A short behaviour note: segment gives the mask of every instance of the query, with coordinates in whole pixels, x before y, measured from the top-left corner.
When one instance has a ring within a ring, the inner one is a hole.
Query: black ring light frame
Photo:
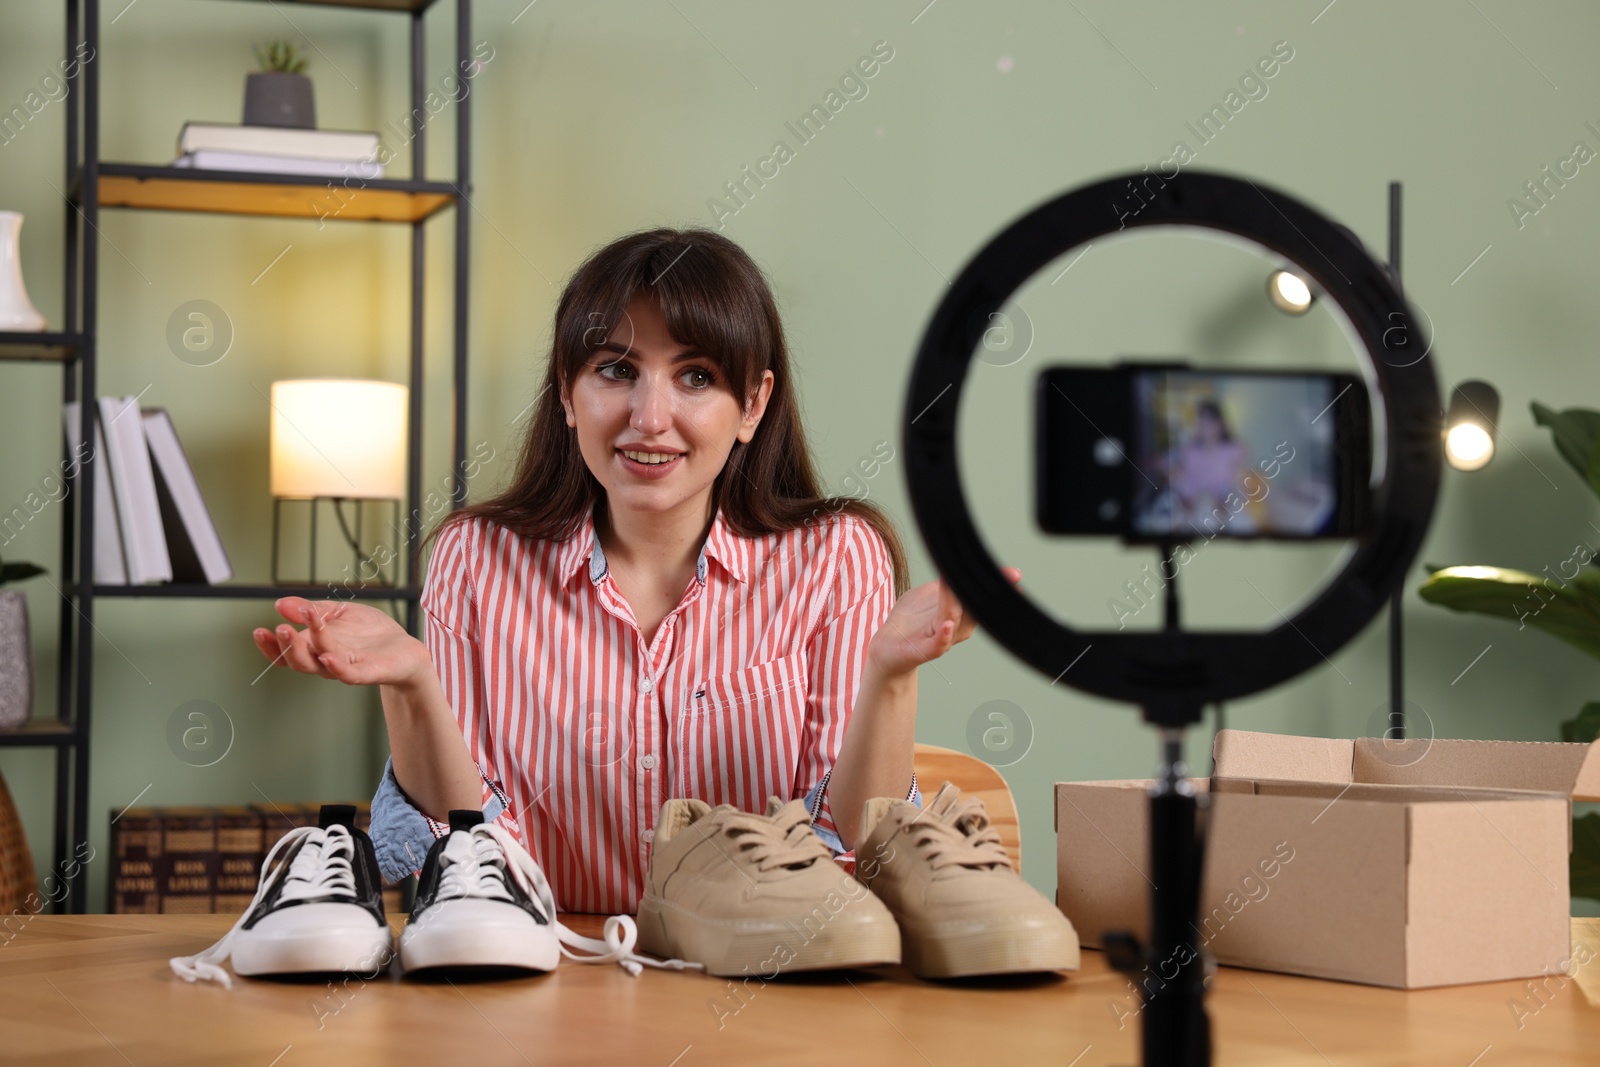
[[[1044,675],[1092,694],[1136,703],[1162,734],[1162,763],[1150,795],[1151,932],[1148,946],[1123,933],[1104,935],[1114,966],[1135,978],[1144,1000],[1141,1023],[1145,1064],[1209,1064],[1210,1033],[1204,1007],[1205,959],[1189,942],[1199,900],[1204,851],[1203,799],[1195,796],[1182,761],[1182,728],[1199,720],[1205,705],[1259,692],[1314,668],[1359,633],[1401,585],[1429,525],[1441,476],[1440,399],[1433,368],[1418,322],[1386,269],[1374,261],[1351,232],[1292,197],[1249,181],[1202,171],[1163,180],[1142,173],[1119,176],[1065,193],[1028,213],[991,240],[962,270],[937,308],[919,346],[908,393],[903,441],[913,513],[935,564],[967,611],[1002,645]],[[1341,310],[1360,341],[1384,411],[1384,480],[1371,488],[1370,520],[1339,572],[1292,618],[1261,632],[1112,632],[1075,630],[1057,621],[1006,580],[972,522],[957,463],[956,430],[961,392],[973,355],[993,315],[1034,274],[1066,252],[1122,229],[1177,226],[1230,233],[1282,258]],[[1128,217],[1129,190],[1140,188],[1138,211]]]
[[[919,414],[903,428],[911,504],[931,556],[962,604],[998,642],[1048,677],[1096,695],[1139,704],[1153,723],[1175,726],[1197,721],[1203,705],[1262,691],[1317,666],[1364,628],[1403,581],[1431,519],[1440,476],[1439,393],[1430,357],[1416,358],[1418,321],[1384,269],[1341,227],[1298,200],[1250,181],[1191,171],[1167,182],[1134,218],[1119,221],[1115,205],[1128,203],[1130,182],[1149,182],[1148,174],[1123,175],[1069,192],[1031,211],[991,240],[959,273],[925,330],[912,372],[906,411]],[[960,395],[976,348],[991,317],[1031,276],[1065,252],[1121,229],[1186,225],[1234,234],[1284,258],[1343,310],[1361,340],[1382,397],[1387,451],[1383,484],[1374,487],[1369,530],[1337,576],[1296,616],[1265,632],[1137,633],[1075,630],[1057,621],[1006,580],[971,520],[957,462],[955,439]]]

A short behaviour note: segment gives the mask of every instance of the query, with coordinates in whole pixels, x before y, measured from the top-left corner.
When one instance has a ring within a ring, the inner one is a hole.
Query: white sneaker
[[[425,859],[411,916],[400,936],[400,959],[406,972],[444,966],[509,966],[541,971],[554,970],[562,956],[584,963],[616,962],[635,976],[646,965],[676,969],[692,966],[680,960],[656,961],[633,952],[638,933],[631,916],[608,917],[601,940],[582,937],[560,923],[549,884],[538,865],[514,837],[498,824],[484,822],[481,811],[453,810],[449,813],[451,833],[436,842]]]
[[[392,939],[384,914],[379,871],[369,835],[354,827],[355,808],[350,805],[323,805],[317,827],[295,827],[277,843],[264,860],[255,896],[228,934],[198,955],[169,959],[175,973],[189,982],[208,978],[231,988],[231,976],[220,964],[231,956],[234,973],[244,976],[324,972],[377,972],[392,959]]]

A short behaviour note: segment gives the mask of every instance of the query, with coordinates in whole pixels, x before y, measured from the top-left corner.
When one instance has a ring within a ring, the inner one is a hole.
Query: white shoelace
[[[471,829],[472,850],[456,846],[454,841],[446,846],[445,859],[449,861],[443,869],[435,903],[454,898],[475,897],[513,901],[504,881],[507,869],[527,895],[537,902],[554,927],[562,956],[580,963],[617,963],[631,975],[638,976],[645,966],[676,970],[703,969],[702,964],[676,959],[661,961],[636,953],[637,927],[631,916],[619,915],[607,917],[600,940],[578,935],[559,921],[552,891],[537,862],[504,827],[496,823],[481,823]]]
[[[274,870],[276,861],[297,842],[306,842],[295,854],[287,873],[279,900],[284,902],[311,899],[340,894],[354,898],[355,884],[351,863],[354,853],[354,840],[346,827],[337,824],[324,830],[318,827],[300,827],[293,829],[277,842],[263,861],[255,895],[228,933],[203,952],[192,956],[171,958],[169,962],[174,972],[188,982],[204,979],[216,981],[231,989],[233,977],[219,964],[230,956],[232,940],[264,896],[272,881],[267,872]]]

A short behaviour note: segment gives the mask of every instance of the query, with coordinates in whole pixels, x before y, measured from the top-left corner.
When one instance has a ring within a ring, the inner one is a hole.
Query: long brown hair
[[[795,529],[847,511],[868,523],[881,535],[893,563],[896,598],[909,587],[909,572],[901,542],[885,512],[862,498],[823,496],[798,412],[785,336],[773,296],[761,270],[737,244],[712,230],[659,228],[623,236],[592,254],[569,279],[558,303],[552,347],[529,432],[523,442],[512,483],[495,497],[452,513],[438,527],[470,517],[483,517],[531,540],[565,540],[575,535],[603,490],[582,458],[575,430],[567,426],[561,399],[584,363],[624,317],[627,305],[637,296],[655,299],[673,339],[710,355],[747,408],[766,369],[775,377],[762,421],[750,443],[736,442],[712,489],[713,512],[719,506],[731,531],[748,538]]]

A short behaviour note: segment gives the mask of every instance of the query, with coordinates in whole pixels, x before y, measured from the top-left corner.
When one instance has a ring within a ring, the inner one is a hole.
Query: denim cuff
[[[804,799],[807,810],[813,813],[813,830],[836,856],[851,850],[845,849],[841,840],[836,833],[817,824],[816,817],[820,812],[821,796],[827,785],[831,776],[831,770],[809,790]],[[918,807],[922,807],[922,798],[915,774],[913,771],[912,785],[906,799]]]
[[[424,815],[406,796],[394,776],[391,757],[386,762],[381,781],[371,804],[370,836],[382,876],[387,882],[395,883],[420,870],[433,843],[441,834],[438,828],[449,829]],[[491,821],[504,812],[506,806],[501,793],[496,789],[484,811],[485,821]]]

